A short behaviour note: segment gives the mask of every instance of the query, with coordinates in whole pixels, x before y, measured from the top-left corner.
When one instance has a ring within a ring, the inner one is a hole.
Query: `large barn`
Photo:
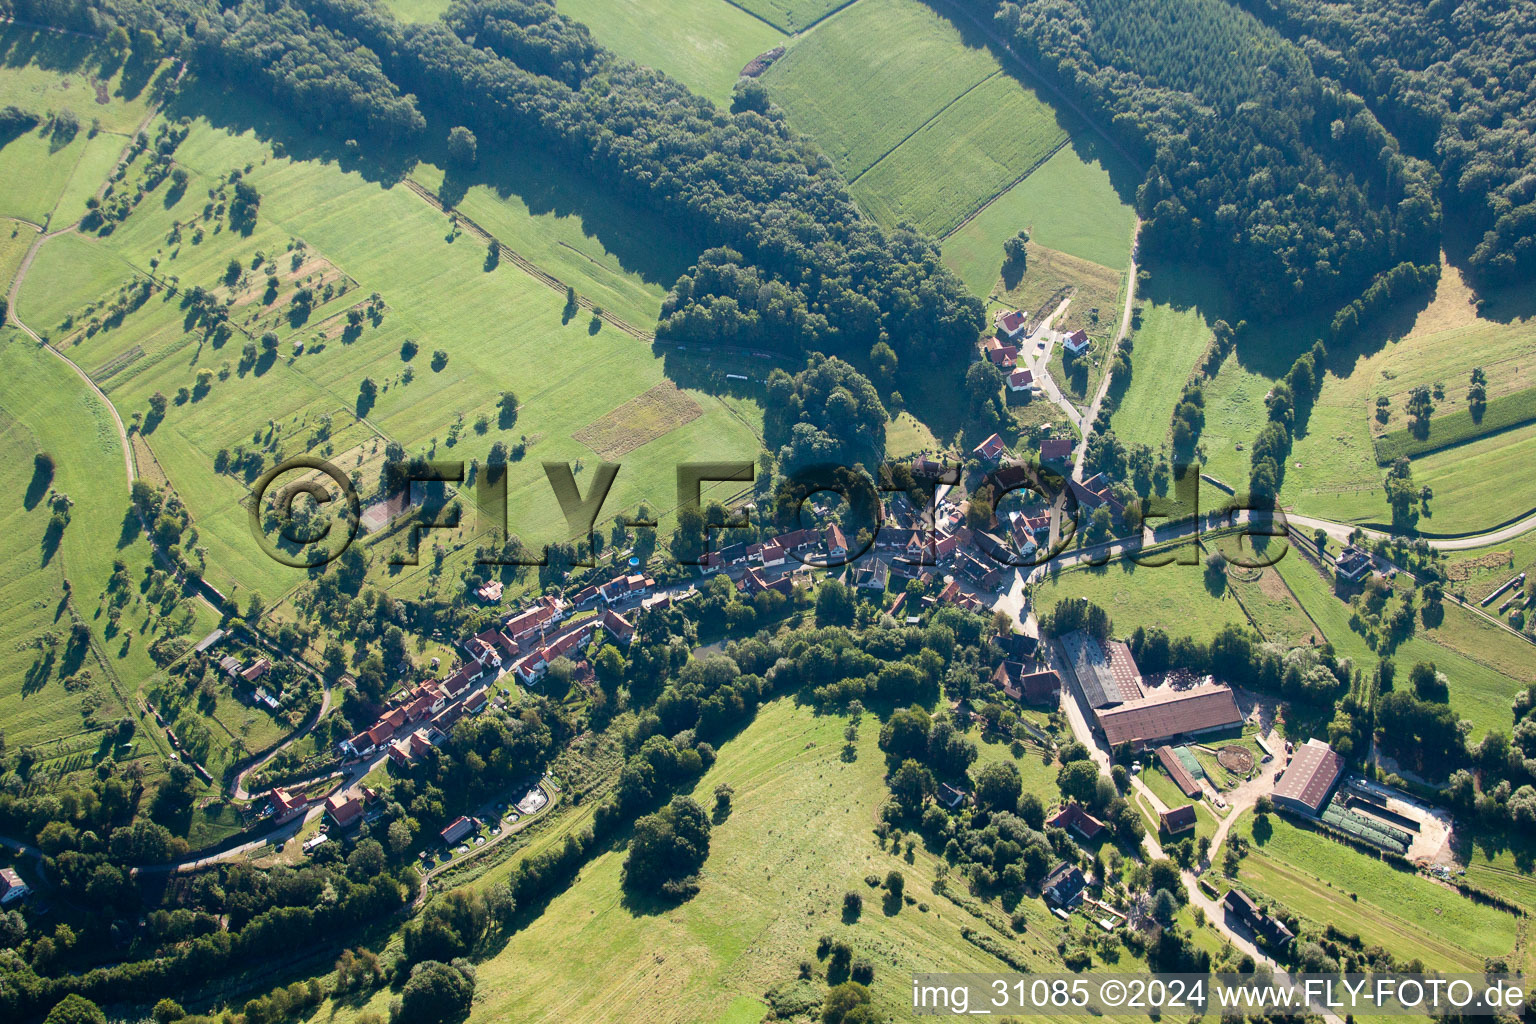
[[[1297,748],[1273,792],[1273,798],[1276,803],[1315,817],[1321,814],[1343,774],[1344,759],[1325,742],[1314,738]]]

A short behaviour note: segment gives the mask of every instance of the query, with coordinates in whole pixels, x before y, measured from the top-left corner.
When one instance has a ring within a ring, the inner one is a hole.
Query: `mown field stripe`
[[[854,5],[859,0],[847,0],[824,14],[798,31],[790,34],[801,35],[810,31],[846,9]]]
[[[865,175],[908,141],[939,118],[947,110],[967,95],[987,82],[1003,73],[1001,67],[971,85],[942,106],[934,114],[881,154],[847,183],[850,189]]]
[[[777,24],[761,14],[748,8],[733,0],[720,0],[725,4],[739,10],[787,37],[797,34],[793,30]],[[849,0],[850,4],[858,0]],[[818,24],[823,18],[812,24]]]
[[[1536,386],[1491,399],[1488,403],[1480,420],[1474,420],[1469,411],[1464,409],[1440,418],[1432,418],[1429,425],[1430,434],[1422,440],[1413,436],[1410,429],[1405,427],[1380,436],[1373,441],[1378,465],[1389,465],[1399,457],[1415,458],[1501,434],[1536,420]]]
[[[1072,141],[1070,133],[1021,174],[969,212],[958,222],[938,239],[941,243],[963,228],[989,207],[1021,183]]]

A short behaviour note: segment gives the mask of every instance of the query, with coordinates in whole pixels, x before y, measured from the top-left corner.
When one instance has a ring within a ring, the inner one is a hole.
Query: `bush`
[[[452,1024],[467,1017],[474,994],[475,980],[473,969],[460,959],[448,964],[436,961],[424,961],[413,968],[409,979],[403,987],[399,1002],[391,1011],[391,1024]]]

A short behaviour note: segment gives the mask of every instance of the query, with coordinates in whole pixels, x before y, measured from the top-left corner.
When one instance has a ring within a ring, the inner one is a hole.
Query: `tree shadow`
[[[24,508],[29,511],[36,507],[48,491],[52,484],[54,476],[54,470],[52,465],[39,461],[34,461],[34,471],[23,501]]]

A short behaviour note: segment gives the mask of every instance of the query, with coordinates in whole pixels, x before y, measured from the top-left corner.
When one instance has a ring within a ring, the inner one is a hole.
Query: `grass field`
[[[850,190],[863,209],[884,225],[908,222],[937,237],[946,234],[985,202],[1046,161],[1068,138],[1067,129],[1055,113],[1032,92],[1000,69],[952,103],[853,181]]]
[[[1113,269],[1031,242],[1027,244],[1025,272],[1016,279],[1013,274],[997,277],[995,269],[990,294],[1004,307],[1027,310],[1033,315],[1042,311],[1053,312],[1064,296],[1072,299],[1066,313],[1054,321],[1054,329],[1068,332],[1083,329],[1104,349],[1118,324],[1125,281],[1124,269]]]
[[[104,181],[134,130],[149,111],[156,68],[130,60],[125,69],[117,67],[92,40],[8,24],[0,29],[0,105],[12,105],[45,118],[44,124],[19,136],[0,141],[0,214],[56,227],[77,221],[85,212],[85,202]],[[80,127],[71,137],[53,131],[46,118],[67,111],[74,114]]]
[[[513,464],[509,479],[510,528],[532,547],[563,538],[564,521],[539,463],[547,459],[591,463],[595,453],[573,436],[664,381],[661,362],[644,343],[609,326],[593,332],[586,316],[563,318],[564,296],[508,263],[486,272],[484,245],[468,234],[450,235],[448,218],[403,186],[388,188],[333,163],[277,157],[253,132],[223,129],[200,117],[176,157],[194,176],[187,195],[200,196],[230,169],[244,166],[264,199],[253,235],[211,231],[200,242],[167,243],[172,221],[191,217],[196,199],[148,199],[107,239],[62,236],[44,246],[17,304],[29,323],[52,334],[78,363],[94,372],[127,419],[156,393],[173,394],[205,367],[219,373],[206,396],[173,407],[145,438],[195,518],[213,585],[256,590],[272,604],[306,575],[267,559],[247,532],[244,480],[211,471],[217,451],[273,434],[283,455],[311,450],[370,473],[386,439],[440,458],[484,459],[495,441],[526,444],[530,458]],[[536,259],[552,255],[550,271],[632,322],[653,322],[667,270],[649,280],[620,266],[634,252],[641,263],[685,259],[683,248],[654,245],[666,235],[620,219],[615,205],[594,197],[588,210],[579,190],[545,176],[530,181],[534,197],[500,200],[486,188],[470,191],[485,203],[471,214],[511,247]],[[186,328],[182,307],[164,292],[90,338],[61,326],[160,259],[159,273],[217,288],[231,258],[247,266],[259,250],[288,274],[288,250],[304,243],[303,272],[348,286],[295,326],[284,313],[297,280],[285,280],[274,304],[242,299],[231,320],[254,333],[272,326],[282,338],[278,357],[235,372],[242,336],[217,348]],[[628,454],[600,520],[647,502],[664,513],[675,504],[674,463],[702,458],[750,458],[758,449],[756,403],[684,392],[699,414],[645,429],[642,445]],[[387,304],[383,321],[352,338],[334,337],[324,325],[376,290]],[[225,124],[250,117],[242,110],[194,93],[184,102]],[[506,387],[520,398],[516,423],[503,428],[495,405]],[[367,375],[379,384],[378,400],[358,417],[358,384]],[[468,545],[478,528],[472,517],[453,542]],[[384,575],[379,582],[414,589],[406,574]],[[604,450],[632,447],[633,438],[613,436]],[[407,338],[421,349],[412,362],[401,356]],[[291,341],[309,342],[302,356],[291,356]],[[440,348],[448,362],[434,369],[431,353]]]
[[[1075,133],[1072,143],[1059,151],[1022,182],[1012,187],[943,241],[944,260],[968,283],[996,277],[1002,265],[1002,242],[1022,228],[1028,228],[1033,242],[1121,272],[1128,263],[1135,215],[1127,200],[1134,186],[1127,181],[1129,174],[1122,161],[1085,133]]]
[[[883,1014],[900,1014],[910,1003],[910,974],[922,970],[994,971],[1003,965],[961,937],[962,925],[987,932],[1041,970],[1060,962],[1054,948],[1059,931],[1038,900],[1019,905],[1030,921],[1027,933],[1004,936],[931,890],[937,859],[919,846],[912,862],[879,847],[871,830],[885,795],[876,721],[864,720],[856,762],[841,761],[843,718],[820,716],[783,699],[764,706],[753,725],[721,747],[719,760],[694,789],[694,797],[711,805],[714,786],[727,781],[734,789],[732,814],[714,828],[699,895],[673,909],[633,906],[618,884],[623,850],[601,854],[583,870],[578,881],[478,969],[477,996],[471,1022],[511,1019],[531,1021],[719,1021],[762,1011],[747,1005],[775,983],[794,981],[798,961],[815,958],[816,941],[823,932],[846,938],[874,967],[873,995]],[[894,868],[904,872],[907,894],[922,902],[887,914],[862,878]],[[856,924],[841,923],[842,894],[850,889],[865,893],[864,912]],[[339,1022],[373,1004],[364,1008],[336,1007]],[[382,991],[375,1001],[382,1007],[390,995]]]
[[[634,60],[661,70],[722,107],[728,105],[740,71],[755,56],[783,42],[784,33],[738,7],[720,0],[561,0],[559,12],[587,25],[600,45]]]
[[[870,216],[888,226],[906,221],[942,237],[945,262],[979,295],[1001,294],[1002,242],[1026,227],[1039,245],[1118,271],[1127,263],[1134,215],[1126,201],[1135,185],[1118,158],[1107,158],[1075,118],[1057,113],[965,29],[914,0],[858,0],[797,40],[763,78],[776,102],[788,112],[792,125],[811,136],[851,182],[853,196]],[[854,94],[845,87],[850,80],[862,83]]]
[[[1273,834],[1261,844],[1253,835],[1251,816],[1236,825],[1255,845],[1243,864],[1238,878],[1274,901],[1310,920],[1319,930],[1330,923],[1358,935],[1368,944],[1377,942],[1402,959],[1420,958],[1429,970],[1482,970],[1484,957],[1506,955],[1513,951],[1518,930],[1515,916],[1474,903],[1449,888],[1409,872],[1400,871],[1375,858],[1271,816]]]
[[[815,24],[829,14],[847,4],[850,0],[733,0],[735,5],[752,13],[786,33],[799,32]]]
[[[1141,325],[1132,335],[1131,380],[1111,420],[1111,426],[1117,436],[1127,444],[1140,443],[1157,449],[1167,442],[1173,413],[1190,372],[1212,338],[1209,327],[1194,308],[1177,309],[1158,302],[1144,308]]]
[[[137,712],[129,707],[135,683],[158,671],[147,650],[149,639],[162,627],[187,635],[200,635],[214,625],[215,615],[187,599],[166,610],[135,595],[112,624],[105,595],[115,559],[122,559],[137,582],[150,560],[149,544],[136,529],[126,530],[127,492],[121,450],[109,413],[70,369],[17,332],[5,329],[0,337],[0,410],[8,443],[4,471],[14,484],[16,506],[4,515],[15,542],[4,560],[0,600],[7,608],[4,631],[6,653],[0,673],[0,709],[10,743],[42,743],[81,736],[84,702],[99,703],[92,716],[100,725]],[[40,545],[49,514],[42,493],[30,494],[31,455],[42,449],[54,455],[57,467],[52,487],[72,500],[70,521],[55,552]],[[68,652],[66,641],[72,618],[62,602],[62,581],[66,576],[72,585],[75,612],[91,627],[104,662],[88,651]],[[80,671],[90,672],[90,684],[72,694],[59,681]],[[62,639],[51,655],[31,644],[50,630]],[[157,752],[152,726],[139,732],[138,742],[145,753]]]
[[[1398,646],[1392,656],[1402,669],[1421,661],[1434,662],[1450,681],[1451,706],[1459,717],[1472,721],[1474,741],[1490,729],[1508,730],[1511,726],[1510,704],[1516,692],[1536,679],[1529,646],[1516,638],[1490,628],[1485,631],[1478,620],[1450,602],[1444,602],[1445,620],[1434,630],[1421,629]],[[1358,666],[1372,664],[1379,657],[1349,625],[1351,608],[1331,592],[1331,586],[1312,564],[1292,550],[1275,565],[1308,614],[1316,621],[1339,654],[1353,658]]]
[[[1227,573],[1227,585],[1266,639],[1288,646],[1296,646],[1323,640],[1276,568],[1267,567],[1257,571],[1234,568]]]
[[[0,296],[6,296],[16,271],[23,259],[28,248],[37,236],[35,231],[30,225],[11,219],[0,218]]]
[[[1475,419],[1469,409],[1461,409],[1432,416],[1422,439],[1407,426],[1376,436],[1375,442],[1378,462],[1384,466],[1391,465],[1396,458],[1406,456],[1411,458],[1460,446],[1479,438],[1509,430],[1536,420],[1536,388],[1526,388],[1490,398],[1482,415]],[[1452,393],[1447,389],[1445,396],[1450,397]]]
[[[583,296],[644,330],[654,327],[665,293],[705,247],[702,240],[681,236],[674,226],[656,214],[635,207],[615,197],[573,182],[569,173],[530,154],[506,154],[484,161],[482,166],[495,168],[487,181],[472,183],[455,205],[480,226],[540,268],[575,288]],[[423,162],[412,171],[413,178],[436,193],[444,192],[443,171]]]
[[[859,0],[799,39],[762,77],[774,100],[788,112],[791,125],[809,135],[850,181],[858,177],[961,96],[998,72],[997,64],[986,50],[967,46],[950,23],[916,0]],[[846,88],[853,80],[861,83],[858,91]]]
[[[450,5],[450,0],[386,0],[385,5],[400,21],[408,23],[424,23],[438,20]],[[561,4],[562,13],[569,13],[564,10],[565,5]]]
[[[1066,597],[1083,597],[1111,611],[1116,635],[1128,635],[1138,626],[1161,627],[1173,635],[1189,635],[1205,643],[1227,624],[1246,626],[1248,622],[1236,600],[1224,590],[1217,596],[1208,591],[1201,565],[1138,566],[1129,560],[1116,560],[1100,569],[1081,567],[1048,574],[1036,587],[1036,614],[1043,615]]]
[[[1536,423],[1528,425],[1414,459],[1412,465],[1415,486],[1431,486],[1434,498],[1429,502],[1430,515],[1419,520],[1419,531],[1431,534],[1475,533],[1523,516],[1536,506],[1536,491],[1525,486],[1532,444],[1536,439]],[[1490,481],[1499,481],[1499,486],[1490,486]]]
[[[1436,402],[1436,412],[1451,415],[1464,408],[1468,374],[1473,366],[1482,365],[1488,374],[1490,399],[1513,394],[1535,384],[1536,325],[1519,297],[1491,295],[1482,315],[1455,268],[1445,267],[1437,294],[1425,309],[1404,311],[1401,323],[1383,327],[1393,340],[1383,343],[1379,332],[1331,354],[1322,392],[1288,459],[1281,498],[1295,510],[1339,521],[1381,524],[1390,522],[1373,435],[1402,427],[1407,393],[1414,387],[1443,383],[1446,397]],[[1536,506],[1536,482],[1526,473],[1508,473],[1515,430],[1415,460],[1415,484],[1430,483],[1435,492],[1430,517],[1419,522],[1423,531],[1441,534],[1478,532]],[[1316,327],[1276,325],[1242,339],[1207,390],[1206,470],[1240,488],[1247,479],[1249,456],[1235,445],[1249,445],[1266,419],[1263,397]],[[1475,462],[1472,473],[1508,482],[1494,493],[1471,485],[1453,464]],[[1384,425],[1373,417],[1377,397],[1389,397],[1393,414]]]

